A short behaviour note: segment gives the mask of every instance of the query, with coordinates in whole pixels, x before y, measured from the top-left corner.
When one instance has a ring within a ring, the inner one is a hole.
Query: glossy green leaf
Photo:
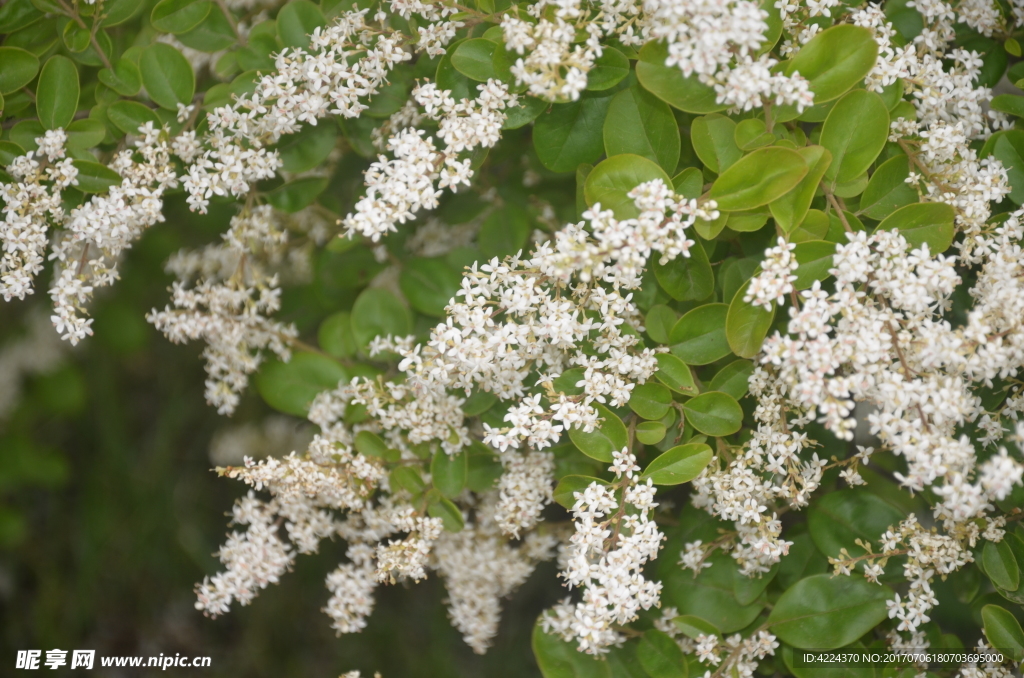
[[[461,531],[465,527],[464,518],[461,511],[457,506],[435,489],[428,493],[429,500],[427,506],[427,513],[432,517],[441,519],[444,529],[448,532],[456,533]]]
[[[984,631],[991,648],[1012,652],[1012,662],[1018,663],[1024,660],[1024,632],[1019,621],[1015,618],[1013,614],[1004,608],[996,605],[987,605],[982,608],[981,613]]]
[[[660,344],[668,344],[671,331],[678,318],[674,310],[666,305],[658,304],[649,308],[644,323],[647,332],[651,339]]]
[[[465,449],[454,455],[449,455],[442,449],[438,449],[435,453],[431,462],[430,471],[433,484],[445,497],[454,498],[459,495],[466,486],[468,474],[468,454]]]
[[[74,160],[73,163],[78,171],[76,189],[86,193],[104,193],[112,186],[122,184],[122,177],[116,172],[105,165],[91,161],[81,160]]]
[[[316,125],[306,125],[296,133],[285,136],[273,147],[279,154],[282,164],[282,168],[285,172],[296,173],[305,172],[319,166],[326,161],[328,157],[335,147],[338,134],[337,126],[325,123]]]
[[[151,121],[155,126],[159,126],[159,120],[153,110],[138,102],[121,100],[113,103],[106,109],[107,119],[125,134],[138,134],[139,128]]]
[[[997,587],[1010,591],[1016,591],[1020,585],[1020,568],[1007,540],[1004,539],[998,542],[987,541],[982,550],[982,564],[985,572]]]
[[[541,99],[529,96],[520,96],[517,105],[506,110],[506,119],[502,126],[502,130],[507,130],[518,129],[534,121],[547,107],[549,103]]]
[[[365,348],[376,336],[387,336],[400,337],[407,336],[412,331],[412,321],[409,311],[393,293],[381,288],[370,288],[363,291],[356,300],[352,310],[352,329],[358,346]]]
[[[493,489],[505,469],[491,449],[479,442],[474,442],[469,449],[467,481],[467,486],[472,492],[481,493]]]
[[[78,106],[80,88],[78,70],[74,63],[65,56],[56,55],[49,58],[41,70],[36,89],[36,109],[39,120],[46,129],[66,128],[73,119]]]
[[[151,99],[161,107],[176,112],[178,104],[190,105],[195,89],[195,78],[193,70],[187,59],[173,46],[160,42],[152,44],[144,49],[139,59],[139,68],[142,79],[142,83]]]
[[[322,355],[305,352],[293,353],[289,362],[269,361],[261,366],[256,378],[257,389],[266,403],[277,410],[298,416],[305,416],[311,402],[320,392],[337,388],[340,382],[348,380],[348,375],[344,368],[335,361]]]
[[[902,512],[875,494],[864,488],[854,488],[833,491],[818,498],[808,510],[808,526],[812,539],[819,550],[828,557],[836,557],[844,547],[853,556],[864,554],[864,550],[855,544],[858,539],[875,544],[880,536],[892,526],[896,526],[905,517]]]
[[[805,219],[821,180],[832,161],[832,154],[822,146],[810,146],[796,149],[807,165],[808,171],[795,188],[769,204],[769,208],[778,226],[787,233],[791,233]]]
[[[686,77],[677,66],[668,66],[664,64],[668,56],[668,47],[663,41],[650,41],[640,51],[636,69],[637,78],[645,89],[675,108],[691,113],[702,114],[725,110],[727,105],[717,103],[715,89],[700,82],[696,74]]]
[[[737,161],[722,172],[711,188],[710,198],[716,201],[720,210],[729,211],[750,210],[778,199],[797,186],[808,172],[808,166],[801,155],[795,151],[779,147],[770,147],[756,150]]]
[[[992,98],[990,105],[993,110],[1000,111],[1018,117],[1024,117],[1024,96],[1009,94],[1000,94]]]
[[[308,0],[288,0],[277,14],[277,27],[281,42],[286,47],[297,47],[309,50],[310,45],[310,36],[316,29],[326,25],[326,20],[320,8]]]
[[[1010,130],[996,136],[993,147],[992,155],[1001,162],[1006,169],[1011,190],[1009,196],[1012,201],[1019,205],[1024,204],[1024,130]]]
[[[762,573],[758,576],[749,577],[739,572],[736,573],[733,584],[733,593],[739,603],[744,604],[748,604],[758,599],[767,588],[779,571],[779,564],[775,563],[767,573]]]
[[[174,34],[188,32],[200,24],[210,13],[213,3],[208,0],[162,0],[154,6],[150,16],[150,21],[154,28],[162,32]]]
[[[401,291],[413,309],[426,315],[443,318],[445,308],[454,297],[460,286],[462,275],[442,259],[414,258],[403,265],[399,280]]]
[[[825,178],[833,185],[851,181],[865,172],[873,163],[886,143],[889,133],[889,115],[883,100],[878,94],[865,90],[854,90],[842,97],[832,109],[822,127],[820,142],[832,155],[832,162],[825,173]]]
[[[641,636],[637,650],[637,656],[642,667],[650,678],[687,678],[688,673],[686,659],[681,649],[674,639],[662,631],[655,629],[649,629]]]
[[[21,48],[8,46],[1,46],[0,51],[0,94],[8,94],[19,90],[31,82],[39,71],[39,59],[33,54]]]
[[[875,65],[878,48],[870,29],[850,24],[840,24],[820,32],[798,51],[786,67],[785,72],[790,75],[797,72],[810,82],[810,88],[815,94],[815,104],[821,104],[839,97],[863,79]]]
[[[672,559],[658,559],[659,568],[658,572],[664,584],[662,599],[663,606],[672,605],[683,615],[695,616],[707,622],[724,634],[736,632],[752,623],[764,607],[764,598],[747,605],[740,605],[733,593],[733,579],[736,574],[737,566],[731,557],[718,551],[706,559],[710,566],[694,577],[693,572],[679,567]],[[682,548],[682,544],[677,542],[676,550]],[[709,537],[714,539],[714,530]]]
[[[99,81],[123,96],[135,96],[141,90],[142,84],[141,74],[136,63],[126,58],[121,57],[114,66],[114,70],[104,68],[98,74]]]
[[[493,59],[496,46],[494,42],[481,38],[477,38],[461,41],[451,57],[453,67],[468,78],[476,81],[483,82],[496,77]]]
[[[87,118],[73,121],[66,129],[68,150],[79,150],[92,148],[100,144],[106,136],[106,127],[101,121]]]
[[[478,235],[478,245],[483,256],[487,258],[497,257],[501,258],[518,252],[525,247],[531,231],[531,225],[528,214],[524,208],[520,205],[512,203],[492,212],[484,221]]]
[[[798,648],[830,649],[845,646],[861,637],[887,617],[886,601],[893,599],[893,592],[886,586],[871,583],[859,577],[832,576],[827,573],[805,578],[787,590],[777,602],[768,619],[770,631],[786,643]]]
[[[413,466],[400,466],[391,471],[389,478],[390,486],[395,489],[407,492],[412,495],[416,495],[421,493],[426,489],[426,485],[418,471]]]
[[[659,353],[656,357],[659,368],[655,375],[657,379],[674,391],[686,395],[695,395],[698,391],[695,385],[691,371],[687,364],[677,356],[665,353]]]
[[[659,262],[661,257],[656,254],[652,257],[653,262],[651,267],[661,288],[673,298],[677,300],[704,300],[714,291],[714,274],[706,253],[699,240],[689,248],[689,257],[679,256],[663,265]]]
[[[673,625],[689,638],[696,639],[701,635],[711,636],[712,635],[721,635],[721,632],[711,623],[697,616],[691,615],[680,615],[672,619]]]
[[[388,447],[386,443],[376,434],[370,431],[364,430],[356,434],[354,440],[354,446],[359,453],[368,457],[374,457],[389,461],[396,461],[401,458],[401,453],[397,450]]]
[[[740,428],[743,416],[742,408],[732,396],[722,392],[711,391],[702,394],[691,399],[683,404],[683,408],[687,421],[696,430],[709,436],[720,437],[727,436],[737,432]]]
[[[663,385],[651,381],[644,384],[638,384],[633,387],[628,405],[636,414],[645,419],[654,420],[662,418],[667,412],[672,402],[671,391]]]
[[[742,157],[743,153],[735,143],[735,133],[736,123],[731,119],[719,114],[713,114],[696,118],[692,121],[690,131],[690,138],[695,152],[700,160],[713,172],[720,174],[731,166]]]
[[[630,153],[644,157],[657,163],[667,172],[673,172],[677,164],[680,151],[680,137],[677,123],[669,106],[637,84],[614,95],[608,109],[603,128],[604,147],[608,157]]]
[[[316,199],[327,188],[329,177],[307,176],[286,183],[270,191],[266,195],[267,202],[279,210],[289,213],[297,212],[312,204]]]
[[[594,403],[595,408],[601,421],[600,425],[592,431],[587,432],[580,428],[569,428],[569,436],[574,445],[586,455],[599,461],[610,463],[613,459],[612,451],[620,451],[627,447],[629,441],[627,429],[619,417],[603,405]]]
[[[775,141],[775,136],[768,132],[765,121],[758,118],[749,118],[738,122],[734,132],[734,141],[739,148],[745,152],[751,151],[772,143]]]
[[[671,333],[672,353],[690,365],[704,365],[723,358],[731,352],[726,334],[726,321],[729,305],[716,303],[703,305],[688,312],[677,322]]]
[[[637,424],[635,434],[638,441],[646,445],[656,445],[665,438],[667,431],[665,424],[660,421],[645,421]]]
[[[703,192],[703,186],[704,182],[702,173],[697,167],[690,167],[683,170],[672,179],[675,192],[689,199],[697,199]]]
[[[881,220],[893,213],[898,208],[917,202],[919,198],[917,191],[905,182],[910,172],[908,156],[901,154],[893,157],[883,163],[875,170],[861,196],[859,212],[872,219]]]
[[[621,154],[606,159],[597,165],[587,177],[584,188],[587,203],[591,206],[600,203],[602,209],[611,209],[618,219],[634,218],[638,213],[633,201],[628,195],[639,184],[658,179],[671,186],[671,179],[657,164],[646,158],[632,154]]]
[[[538,116],[533,131],[533,143],[539,159],[546,168],[556,172],[574,171],[579,164],[596,162],[604,152],[602,132],[604,120],[612,97],[583,97],[574,102],[551,105],[550,110]]]
[[[730,363],[717,372],[708,385],[709,391],[720,391],[728,394],[738,400],[747,393],[749,379],[755,367],[751,361],[741,359]]]
[[[339,358],[349,358],[356,353],[357,347],[354,334],[352,329],[351,314],[345,311],[340,311],[329,316],[321,322],[318,331],[318,342],[321,349],[333,356]]]
[[[713,453],[709,445],[698,443],[688,443],[670,449],[651,461],[643,473],[641,480],[651,479],[655,485],[676,485],[688,482],[697,477],[711,461]]]
[[[828,272],[833,268],[833,260],[835,252],[836,244],[831,242],[818,240],[798,243],[792,254],[800,266],[793,272],[797,279],[792,283],[796,290],[802,290],[810,288],[815,281],[823,281],[832,275]]]
[[[750,358],[758,353],[775,317],[775,304],[769,309],[744,301],[744,297],[750,284],[748,280],[735,294],[729,306],[726,321],[726,335],[729,347],[733,353],[742,358]]]
[[[900,208],[888,216],[878,225],[877,230],[896,230],[915,248],[927,243],[931,254],[939,254],[946,251],[952,243],[954,232],[954,221],[955,213],[952,207],[944,203],[916,203]]]
[[[591,91],[602,91],[612,88],[630,74],[630,60],[620,51],[613,47],[603,46],[603,54],[595,60],[594,66],[587,74],[587,89]]]
[[[578,475],[566,475],[558,483],[552,495],[554,501],[565,508],[571,510],[576,501],[575,494],[584,492],[591,484],[596,483],[600,485],[609,486],[608,482],[594,477]]]
[[[565,641],[556,635],[545,633],[539,619],[533,628],[531,644],[534,656],[543,678],[612,678],[610,663],[578,651],[576,645]]]

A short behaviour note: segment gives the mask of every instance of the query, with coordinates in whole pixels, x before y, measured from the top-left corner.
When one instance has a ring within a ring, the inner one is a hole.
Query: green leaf
[[[399,280],[401,291],[413,309],[426,315],[443,318],[445,308],[454,297],[461,283],[462,276],[442,259],[416,258],[408,261],[403,265]]]
[[[833,491],[820,497],[808,510],[808,528],[815,545],[826,556],[837,557],[843,547],[853,556],[862,555],[865,551],[855,543],[858,539],[875,543],[888,528],[896,525],[905,517],[901,511],[873,493],[862,488]]]
[[[775,577],[780,569],[778,562],[772,566],[768,573],[763,573],[758,576],[753,577],[749,577],[737,572],[734,578],[733,588],[734,594],[738,602],[742,604],[748,604],[758,599]]]
[[[460,494],[466,485],[468,474],[468,452],[464,449],[455,455],[449,455],[442,449],[438,449],[434,454],[431,464],[430,469],[433,484],[445,497],[454,498]]]
[[[701,635],[709,636],[714,635],[720,636],[721,632],[711,623],[699,617],[691,615],[681,615],[672,619],[674,626],[680,630],[687,637],[695,640]]]
[[[529,96],[519,96],[519,105],[506,109],[506,119],[502,126],[502,130],[507,130],[518,129],[534,121],[549,104],[542,99]]]
[[[73,164],[78,170],[76,189],[86,193],[104,193],[112,186],[122,184],[122,178],[119,174],[105,165],[91,161],[81,160],[74,160]]]
[[[175,34],[188,32],[200,24],[210,13],[213,3],[208,0],[162,0],[154,6],[150,16],[150,22],[158,31]]]
[[[716,103],[716,92],[713,87],[701,83],[696,75],[685,77],[678,67],[665,65],[668,54],[667,44],[662,41],[650,41],[640,51],[636,69],[637,78],[644,88],[673,107],[689,113],[704,114],[725,110],[728,105]]]
[[[646,445],[656,445],[665,438],[667,431],[665,424],[660,421],[645,421],[637,424],[635,432],[637,440]]]
[[[696,430],[709,436],[720,437],[727,436],[737,432],[741,426],[743,415],[742,409],[735,399],[726,393],[711,391],[695,397],[683,404],[683,409],[688,422]]]
[[[639,416],[648,420],[656,420],[661,418],[667,413],[672,401],[672,395],[669,389],[660,384],[650,382],[643,384],[634,385],[628,405]]]
[[[778,226],[786,233],[791,233],[802,223],[807,214],[822,177],[832,161],[832,154],[822,146],[810,146],[797,149],[797,153],[801,155],[809,169],[807,173],[795,188],[781,197],[769,203],[769,208]]]
[[[152,122],[155,127],[159,127],[159,120],[153,110],[138,102],[121,100],[113,103],[106,109],[107,119],[125,134],[138,134],[138,130],[147,122]]]
[[[533,129],[533,143],[539,159],[546,168],[555,172],[573,172],[579,164],[596,162],[604,152],[602,134],[603,123],[612,97],[583,97],[574,102],[552,105],[549,111],[539,116]]]
[[[1019,205],[1024,204],[1024,131],[1018,130],[1011,130],[997,135],[993,146],[992,155],[1000,161],[1006,169],[1011,190],[1009,196],[1012,201]]]
[[[698,391],[695,385],[690,369],[684,361],[674,355],[659,352],[656,357],[659,367],[655,375],[657,379],[674,391],[686,395],[695,395]]]
[[[397,450],[388,447],[386,443],[377,435],[369,431],[364,430],[357,433],[354,439],[354,446],[359,453],[365,456],[379,458],[391,462],[397,461],[401,457],[401,453]]]
[[[19,145],[10,141],[0,141],[0,167],[5,167],[11,164],[15,158],[25,155],[25,150]]]
[[[671,352],[690,365],[705,365],[716,361],[731,353],[726,333],[726,322],[729,306],[721,303],[702,305],[690,311],[681,318],[673,328],[670,339],[672,344]]]
[[[56,55],[49,58],[42,68],[36,88],[36,109],[39,120],[46,129],[66,128],[73,119],[78,106],[80,90],[78,70],[73,61],[64,56]]]
[[[566,475],[558,483],[553,493],[553,500],[558,504],[569,510],[571,510],[576,500],[574,494],[584,492],[591,484],[595,483],[605,486],[609,486],[608,482],[601,479],[588,476],[576,475]]]
[[[106,126],[99,120],[89,118],[73,121],[66,129],[68,150],[82,150],[92,148],[100,144],[106,136]]]
[[[574,445],[586,455],[599,461],[610,463],[613,459],[612,452],[622,450],[628,446],[628,432],[620,418],[603,405],[594,402],[594,406],[603,422],[591,432],[586,432],[581,428],[570,428],[569,436]]]
[[[333,356],[339,358],[349,358],[356,354],[357,346],[352,328],[351,315],[348,311],[341,311],[328,316],[320,325],[318,331],[318,342],[321,349]]]
[[[876,220],[882,220],[901,207],[918,201],[919,197],[916,189],[906,183],[909,173],[909,158],[905,155],[901,154],[893,157],[881,164],[872,175],[861,197],[859,213]]]
[[[335,148],[338,131],[337,125],[323,123],[316,125],[306,125],[297,133],[285,136],[281,140],[274,148],[279,153],[282,163],[282,168],[285,172],[294,173],[306,172],[321,165]]]
[[[256,377],[258,391],[268,405],[282,412],[304,417],[307,413],[309,405],[319,393],[337,388],[340,381],[348,381],[348,375],[344,368],[332,359],[315,353],[300,352],[293,354],[290,361],[286,363],[274,360],[264,363]]]
[[[476,390],[473,394],[466,399],[462,406],[463,413],[467,416],[477,416],[487,411],[498,401],[498,397],[494,393],[486,391]]]
[[[493,59],[496,46],[494,42],[481,38],[475,38],[460,42],[451,57],[453,67],[462,74],[473,80],[483,82],[496,77]]]
[[[690,137],[695,152],[700,160],[714,173],[721,174],[744,155],[735,142],[735,133],[736,123],[730,118],[717,114],[694,118],[691,124]]]
[[[161,107],[176,112],[178,103],[186,105],[191,104],[195,88],[195,78],[193,70],[187,59],[173,46],[158,42],[150,45],[143,50],[139,60],[139,67],[143,85],[150,98]]]
[[[737,290],[729,306],[726,321],[726,335],[731,351],[741,358],[750,358],[758,353],[775,317],[775,304],[769,311],[763,308],[744,301],[744,297],[750,284],[749,280]]]
[[[810,88],[815,94],[815,104],[821,104],[839,97],[863,79],[870,71],[876,62],[878,46],[869,29],[849,24],[840,24],[820,32],[798,51],[784,71],[789,75],[798,72],[810,82]]]
[[[432,490],[429,495],[430,499],[427,505],[427,514],[433,517],[441,519],[445,530],[454,533],[460,532],[464,527],[465,523],[462,513],[456,505],[435,490]]]
[[[414,496],[420,494],[427,488],[419,472],[413,466],[399,466],[390,473],[389,480],[391,487],[398,490],[403,490]]]
[[[825,241],[818,240],[814,241],[808,241],[797,244],[793,252],[794,257],[799,264],[798,268],[794,272],[796,279],[793,283],[795,290],[802,290],[810,288],[815,281],[822,281],[831,276],[829,271],[833,266],[833,258],[835,253],[836,243]]]
[[[123,96],[135,96],[141,89],[142,83],[140,71],[136,63],[122,56],[115,65],[113,71],[105,68],[99,71],[98,76],[99,81]]]
[[[291,181],[276,188],[266,194],[267,201],[276,208],[287,213],[294,213],[312,204],[316,199],[327,187],[329,179],[325,177],[310,176]]]
[[[688,674],[686,659],[681,649],[674,639],[667,634],[657,629],[649,629],[641,636],[637,650],[637,656],[641,665],[650,678],[686,678]]]
[[[848,577],[823,574],[805,578],[784,592],[770,614],[768,621],[771,632],[790,645],[799,648],[833,649],[850,644],[879,624],[887,615],[886,601],[892,598],[893,592],[888,587],[871,583],[861,577]]]
[[[475,83],[455,69],[452,63],[452,56],[462,41],[456,41],[449,45],[445,53],[438,62],[437,69],[435,73],[435,82],[439,88],[449,90],[456,101],[466,98],[474,98],[475,92]]]
[[[638,216],[638,211],[628,193],[640,184],[657,179],[662,180],[667,186],[671,186],[671,179],[657,164],[650,160],[634,154],[621,154],[606,159],[597,165],[587,177],[584,188],[584,193],[588,204],[592,206],[600,202],[601,209],[611,209],[619,220]]]
[[[525,247],[531,231],[531,226],[528,213],[521,205],[514,203],[508,203],[500,209],[495,210],[484,220],[477,237],[480,252],[487,258],[497,257],[501,258],[517,253]]]
[[[680,155],[680,137],[677,123],[669,106],[639,86],[635,85],[618,93],[612,98],[603,127],[604,148],[609,157],[619,154],[632,153],[656,162],[667,172],[674,171]]]
[[[842,97],[834,106],[823,124],[820,140],[821,145],[831,152],[833,159],[824,176],[833,186],[853,180],[868,170],[884,147],[889,135],[889,115],[883,100],[878,94],[864,90],[854,90]]]
[[[557,636],[545,633],[539,619],[533,629],[531,642],[533,653],[543,678],[612,678],[609,662],[601,660],[593,656],[577,651],[575,644],[568,643]]]
[[[814,240],[821,240],[825,238],[829,232],[830,222],[829,216],[820,210],[812,209],[808,211],[803,221],[789,235],[789,239],[791,243],[797,243],[806,242]]]
[[[612,88],[624,79],[630,73],[630,63],[628,58],[620,51],[613,47],[603,46],[603,54],[595,60],[594,66],[587,74],[587,90],[594,91],[602,91]]]
[[[672,179],[675,192],[689,199],[696,199],[702,194],[704,181],[702,171],[695,167],[690,167],[683,170]]]
[[[387,336],[400,337],[407,336],[412,331],[412,319],[408,310],[394,294],[382,288],[370,288],[363,291],[356,300],[352,310],[352,329],[358,346],[365,348],[376,336]]]
[[[774,142],[775,138],[774,134],[767,132],[766,124],[763,120],[756,118],[749,118],[738,122],[734,132],[734,141],[739,148],[745,152],[751,151],[770,144]]]
[[[659,559],[659,573],[664,584],[663,606],[672,605],[683,615],[695,616],[709,623],[721,632],[727,634],[741,630],[753,622],[764,607],[764,598],[747,605],[741,605],[733,595],[733,583],[737,567],[734,560],[728,555],[716,551],[707,560],[711,567],[704,569],[695,577],[691,571],[680,568],[671,558]],[[676,542],[676,549],[671,553],[677,553],[683,544]]]
[[[308,0],[291,0],[282,7],[277,16],[277,28],[282,44],[286,47],[297,47],[309,50],[310,44],[310,36],[318,28],[326,26],[326,20],[320,8]]]
[[[1011,612],[999,606],[990,604],[983,607],[981,613],[985,635],[991,647],[997,649],[1011,652],[1013,662],[1018,663],[1024,660],[1024,633],[1019,622]]]
[[[719,209],[728,212],[753,209],[771,202],[781,197],[797,186],[808,172],[808,165],[797,151],[779,147],[770,147],[756,150],[737,161],[722,172],[711,188],[710,198],[717,201]]]
[[[740,359],[728,364],[715,374],[708,386],[709,391],[720,391],[728,394],[739,401],[747,392],[749,379],[754,369],[752,361]]]
[[[1010,591],[1016,591],[1020,585],[1020,569],[1008,542],[1004,539],[999,542],[986,542],[982,551],[982,563],[984,571],[997,587]]]
[[[1018,117],[1024,117],[1024,96],[1009,94],[1001,94],[992,98],[990,105],[992,109],[999,111]]]
[[[644,323],[648,335],[656,342],[660,344],[668,344],[671,330],[678,318],[675,312],[669,307],[662,304],[652,306],[648,311]]]
[[[2,46],[0,50],[0,88],[0,94],[8,94],[16,91],[29,84],[35,77],[39,70],[39,60],[35,55],[21,48],[8,46]]]
[[[688,257],[679,256],[663,265],[660,264],[660,256],[654,254],[652,267],[659,285],[674,299],[683,301],[690,300],[704,300],[714,291],[714,274],[706,253],[699,240],[690,247]]]
[[[655,485],[676,485],[688,482],[694,479],[707,467],[713,456],[713,452],[708,445],[700,443],[688,443],[670,449],[652,461],[643,472],[641,480],[651,479]]]
[[[915,203],[898,209],[887,217],[878,225],[877,230],[897,230],[914,249],[926,243],[931,254],[940,254],[951,246],[954,234],[954,221],[955,213],[952,207],[944,203]]]
[[[492,489],[504,470],[502,465],[491,449],[481,443],[474,441],[470,446],[469,451],[467,481],[467,486],[472,492],[481,493]]]
[[[31,0],[11,0],[0,7],[0,33],[8,35],[39,21],[44,14],[32,5]]]

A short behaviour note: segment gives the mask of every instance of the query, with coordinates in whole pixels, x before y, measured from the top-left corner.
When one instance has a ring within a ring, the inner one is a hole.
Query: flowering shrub
[[[119,279],[119,267],[144,231],[176,228],[170,208],[209,216],[221,236],[177,252],[166,263],[170,300],[145,318],[172,342],[199,342],[208,375],[205,400],[228,417],[258,392],[269,408],[310,421],[316,432],[299,447],[268,454],[255,422],[245,430],[244,461],[217,470],[251,489],[235,505],[219,571],[198,583],[196,608],[211,617],[248,603],[327,539],[344,542],[347,555],[326,577],[328,622],[342,635],[370,624],[377,588],[437,576],[445,583],[450,620],[474,652],[485,653],[499,631],[502,603],[545,561],[555,560],[565,592],[536,620],[532,645],[543,676],[827,675],[798,661],[797,650],[869,649],[889,653],[997,648],[1004,661],[931,665],[940,675],[1008,676],[1024,657],[1024,463],[1024,210],[1024,97],[1010,92],[1024,80],[1024,5],[1014,0],[889,0],[886,4],[732,0],[380,2],[237,0],[12,0],[0,8],[0,92],[3,96],[0,292],[8,303],[46,290],[54,332],[71,347],[93,335],[92,300]],[[62,353],[36,312],[29,337],[5,345],[0,372],[14,382]],[[914,675],[930,666],[913,658],[898,668]],[[828,675],[876,675],[863,666]]]

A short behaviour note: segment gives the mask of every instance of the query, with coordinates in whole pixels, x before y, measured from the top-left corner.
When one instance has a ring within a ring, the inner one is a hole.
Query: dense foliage
[[[92,316],[137,256],[144,286],[174,280],[145,320],[173,343],[199,343],[206,372],[205,401],[220,414],[245,419],[220,431],[214,445],[219,474],[249,486],[231,512],[231,531],[217,555],[225,568],[196,585],[196,609],[216,618],[286,579],[300,557],[339,541],[345,555],[326,572],[328,624],[340,635],[366,630],[382,587],[440,577],[451,623],[474,653],[486,653],[498,636],[503,604],[548,560],[566,588],[535,621],[531,645],[543,676],[877,675],[881,667],[822,669],[801,664],[798,649],[1000,650],[1003,663],[892,663],[884,675],[1009,676],[1024,658],[1024,421],[1024,211],[1024,99],[1012,83],[1024,84],[1024,7],[1016,0],[921,0],[866,3],[727,0],[391,2],[235,0],[11,0],[0,8],[1,295],[19,309],[0,349],[0,414],[17,408],[19,383],[62,364],[71,348],[101,339],[130,348],[141,318]],[[32,458],[11,435],[2,454],[18,458],[16,482],[56,482],[65,472],[58,452]],[[134,244],[160,230],[189,234],[159,268]],[[0,512],[0,534],[16,542],[21,516]],[[57,377],[50,387],[57,404],[81,382]]]

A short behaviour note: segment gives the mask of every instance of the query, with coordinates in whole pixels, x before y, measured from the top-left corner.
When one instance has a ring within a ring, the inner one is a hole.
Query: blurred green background
[[[167,675],[333,677],[352,669],[389,678],[456,676],[539,676],[528,641],[535,615],[563,595],[552,563],[545,564],[508,603],[496,646],[484,657],[474,655],[447,622],[443,586],[436,576],[417,586],[381,587],[368,630],[338,639],[321,609],[328,597],[323,578],[342,558],[344,544],[328,541],[317,556],[298,558],[296,570],[262,593],[253,603],[212,621],[194,609],[193,584],[220,569],[214,554],[227,532],[226,513],[245,487],[211,472],[210,443],[216,431],[248,421],[259,421],[272,413],[251,388],[234,418],[223,418],[204,403],[201,344],[173,346],[144,321],[145,312],[165,304],[170,277],[160,273],[167,256],[181,247],[214,241],[231,213],[186,218],[183,206],[171,204],[167,223],[154,227],[135,247],[122,267],[123,280],[100,297],[95,309],[95,335],[74,350],[62,342],[64,357],[57,366],[0,384],[0,388],[23,387],[16,404],[0,423],[0,675],[13,675],[17,649],[95,649],[98,655],[211,655],[212,669],[167,669]],[[0,304],[0,355],[25,336],[30,314],[47,312],[45,292],[38,291],[33,299]],[[159,669],[103,669],[81,675],[155,675]],[[49,288],[44,278],[36,289]]]

